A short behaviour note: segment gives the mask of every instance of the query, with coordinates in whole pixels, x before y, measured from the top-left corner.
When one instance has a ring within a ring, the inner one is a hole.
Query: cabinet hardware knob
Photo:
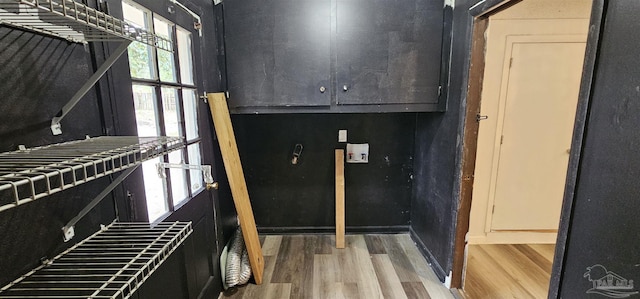
[[[327,89],[323,86],[322,85],[319,89],[320,93],[324,93],[326,90]]]
[[[345,93],[348,89],[348,87],[345,83],[345,85],[343,85],[343,91],[345,91]]]

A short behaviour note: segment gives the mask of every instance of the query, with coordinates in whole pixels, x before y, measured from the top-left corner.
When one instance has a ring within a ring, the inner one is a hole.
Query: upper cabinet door
[[[230,95],[229,104],[231,108],[256,107],[316,107],[329,106],[331,102],[330,65],[331,0],[235,0],[224,2],[224,19],[228,85]]]
[[[338,105],[437,104],[439,100],[440,73],[443,21],[443,1],[433,0],[337,0],[337,39],[336,46],[337,58],[336,69],[337,73],[336,100]]]

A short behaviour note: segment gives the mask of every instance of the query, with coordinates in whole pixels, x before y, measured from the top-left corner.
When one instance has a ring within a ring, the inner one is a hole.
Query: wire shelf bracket
[[[72,219],[64,226],[62,227],[64,243],[70,241],[75,235],[75,226],[79,220],[83,218],[87,214],[99,203],[112,191],[141,165],[136,165],[126,170],[119,176],[108,186],[99,194],[84,208]]]
[[[73,141],[12,152],[0,153],[0,212],[31,202],[54,193],[139,165],[143,162],[165,154],[170,151],[185,147],[181,137],[148,137],[126,136],[103,136],[77,141]]]
[[[54,258],[45,262],[40,266],[0,289],[0,298],[99,298],[126,299],[131,297],[134,293],[192,233],[192,222],[159,223],[155,225],[142,223],[127,223],[113,222],[86,239],[68,249]]]
[[[100,79],[122,55],[126,52],[131,41],[125,39],[121,44],[101,65],[98,69],[83,85],[61,109],[59,113],[51,120],[51,130],[54,136],[62,134],[61,121],[78,103],[86,94]]]
[[[54,136],[62,134],[60,122],[68,113],[108,70],[126,51],[129,44],[134,41],[140,42],[164,50],[173,52],[173,43],[169,39],[156,35],[110,15],[73,0],[0,0],[0,23],[27,30],[60,38],[79,43],[119,41],[123,43],[105,61],[51,121],[51,130]]]

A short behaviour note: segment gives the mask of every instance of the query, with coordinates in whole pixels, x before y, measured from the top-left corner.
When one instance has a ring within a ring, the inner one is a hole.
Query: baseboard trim
[[[335,234],[335,227],[331,226],[322,226],[320,227],[258,227],[257,229],[260,234],[270,235],[279,234]],[[384,234],[407,233],[409,232],[409,225],[401,225],[397,226],[346,226],[346,234],[369,233]]]
[[[504,232],[490,232],[483,236],[469,236],[468,240],[468,244],[555,244],[557,239],[557,233],[545,232],[510,232],[506,231]]]
[[[222,291],[222,287],[221,282],[216,281],[214,276],[210,276],[205,286],[197,297],[198,299],[209,298],[218,298],[220,295]]]
[[[425,258],[429,264],[440,281],[444,282],[447,275],[446,273],[439,263],[413,229],[412,227],[409,227],[409,232],[410,236],[415,243],[420,252]]]

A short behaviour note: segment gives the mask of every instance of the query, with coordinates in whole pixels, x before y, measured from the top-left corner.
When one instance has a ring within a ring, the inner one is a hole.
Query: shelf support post
[[[129,40],[124,40],[121,44],[104,62],[98,69],[72,97],[70,101],[65,104],[57,115],[52,119],[51,128],[53,135],[58,135],[62,134],[62,131],[60,123],[63,118],[67,115],[82,98],[95,84],[106,72],[127,50],[132,41]]]

